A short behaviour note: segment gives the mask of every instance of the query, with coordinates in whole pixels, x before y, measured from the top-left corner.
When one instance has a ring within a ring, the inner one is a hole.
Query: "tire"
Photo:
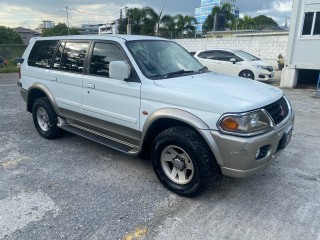
[[[165,187],[179,195],[187,197],[194,197],[204,192],[218,176],[218,166],[210,150],[202,138],[195,130],[184,127],[174,127],[166,130],[159,134],[154,140],[152,148],[152,161],[154,171],[160,181]]]
[[[252,71],[248,70],[242,70],[244,71],[240,72],[239,76],[245,78],[251,79],[254,80],[254,75]]]
[[[39,98],[34,102],[32,110],[33,121],[36,128],[39,134],[44,138],[49,139],[53,139],[59,136],[62,130],[57,127],[57,116],[51,105],[50,101],[46,98]]]

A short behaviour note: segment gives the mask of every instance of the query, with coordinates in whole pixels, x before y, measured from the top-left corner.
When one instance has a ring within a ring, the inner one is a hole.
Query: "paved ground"
[[[127,156],[71,134],[65,134],[62,138],[51,141],[41,138],[34,128],[30,114],[25,111],[25,106],[19,94],[19,89],[15,83],[16,74],[1,74],[0,80],[0,239],[140,239],[214,239],[320,239],[320,130],[319,126],[320,112],[320,99],[313,98],[315,92],[311,90],[285,90],[296,112],[296,123],[293,138],[287,149],[281,153],[276,162],[265,172],[256,176],[241,180],[226,178],[213,186],[206,194],[194,199],[182,198],[171,193],[160,185],[153,172],[150,162]]]

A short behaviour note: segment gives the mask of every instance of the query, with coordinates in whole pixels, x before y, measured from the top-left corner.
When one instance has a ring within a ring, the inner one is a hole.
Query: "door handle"
[[[90,88],[95,89],[95,84],[89,83],[87,84],[87,88]]]
[[[57,77],[53,77],[49,80],[53,81],[57,81]]]

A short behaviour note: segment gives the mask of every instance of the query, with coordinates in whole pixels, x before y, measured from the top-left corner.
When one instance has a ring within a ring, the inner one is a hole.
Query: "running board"
[[[58,121],[58,127],[64,130],[75,134],[93,141],[121,152],[131,155],[138,155],[140,151],[139,147],[129,146],[123,143],[118,142],[109,138],[105,135],[103,135],[91,130],[80,126],[67,123],[64,119],[59,118]]]

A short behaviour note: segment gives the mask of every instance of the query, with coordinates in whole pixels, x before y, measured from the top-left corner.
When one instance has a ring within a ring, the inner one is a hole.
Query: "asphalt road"
[[[0,74],[0,239],[171,239],[320,239],[320,129],[319,125],[320,113],[320,99],[313,98],[315,92],[311,90],[285,90],[296,112],[296,123],[293,137],[290,144],[271,167],[263,173],[246,179],[237,179],[225,178],[211,187],[208,192],[197,198],[191,199],[183,198],[171,193],[160,184],[153,172],[150,162],[122,154],[69,133],[56,140],[45,140],[38,135],[33,125],[31,114],[27,113],[16,82],[16,74]]]

